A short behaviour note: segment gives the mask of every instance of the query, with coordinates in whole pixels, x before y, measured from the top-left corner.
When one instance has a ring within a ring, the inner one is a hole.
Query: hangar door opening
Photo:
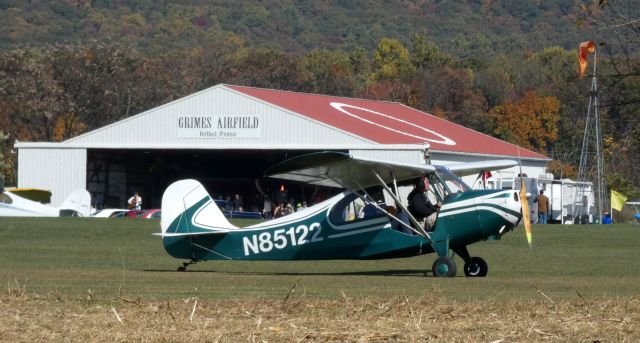
[[[275,201],[281,186],[288,192],[288,201],[312,203],[335,192],[335,190],[306,185],[298,182],[263,178],[264,171],[269,167],[286,159],[304,154],[315,152],[311,150],[195,150],[105,149],[89,149],[87,159],[87,189],[91,193],[95,208],[126,208],[126,201],[137,191],[143,197],[143,209],[160,208],[162,196],[167,186],[178,180],[191,178],[201,182],[214,199],[222,199],[233,198],[237,193],[243,200],[245,210],[262,210],[263,194],[269,196]]]

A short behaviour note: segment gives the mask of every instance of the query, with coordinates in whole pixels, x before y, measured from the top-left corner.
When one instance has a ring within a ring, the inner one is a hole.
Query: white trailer
[[[591,182],[579,182],[568,179],[556,180],[552,174],[547,173],[534,177],[524,177],[525,184],[527,191],[532,224],[538,222],[537,204],[535,200],[540,190],[544,190],[545,195],[549,198],[550,213],[548,219],[548,223],[575,224],[595,223],[599,218],[596,212],[593,186]],[[473,185],[476,190],[484,188],[491,189],[520,189],[520,180],[519,175],[511,171],[496,171],[484,183],[479,179]]]

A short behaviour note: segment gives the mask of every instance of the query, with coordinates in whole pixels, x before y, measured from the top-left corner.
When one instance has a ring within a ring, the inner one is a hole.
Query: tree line
[[[0,49],[10,49],[23,44],[43,45],[57,42],[98,40],[136,45],[145,53],[161,53],[165,51],[192,47],[212,35],[234,34],[245,38],[249,45],[288,51],[305,52],[318,48],[349,49],[359,46],[371,51],[383,37],[399,37],[406,45],[411,38],[411,33],[423,29],[445,50],[458,56],[477,54],[481,56],[497,51],[520,51],[530,48],[537,50],[551,44],[566,47],[571,46],[586,28],[575,25],[580,16],[579,2],[571,0],[462,1],[348,0],[319,1],[297,0],[263,0],[259,1],[181,0],[60,0],[32,1],[0,0]]]
[[[111,43],[107,40],[49,44],[11,48],[0,51],[0,171],[6,175],[8,184],[15,183],[15,155],[12,150],[15,141],[60,141],[103,126],[217,84],[222,83],[369,99],[396,101],[551,157],[550,170],[558,177],[576,177],[591,81],[590,76],[578,77],[577,50],[553,47],[502,53],[470,48],[466,54],[451,55],[424,30],[402,38],[383,37],[371,48],[318,48],[308,51],[256,46],[235,33],[195,34],[195,43],[176,49],[156,49],[154,55],[139,45]],[[640,197],[640,166],[636,159],[640,154],[640,60],[637,55],[638,27],[632,17],[608,16],[617,19],[594,21],[590,24],[600,36],[598,74],[606,169],[609,186],[632,197]],[[584,18],[608,6],[605,2],[585,9]],[[615,31],[630,24],[631,30]]]

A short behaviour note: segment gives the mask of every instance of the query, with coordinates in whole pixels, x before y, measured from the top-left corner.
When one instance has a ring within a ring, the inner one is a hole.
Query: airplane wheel
[[[470,261],[465,263],[464,268],[464,272],[467,277],[485,277],[488,272],[488,266],[485,260],[479,257],[471,257]]]
[[[451,258],[447,257],[439,257],[434,263],[432,269],[433,275],[437,277],[453,277],[456,275],[457,269],[455,262]]]
[[[182,266],[181,266],[177,268],[177,271],[184,272],[186,271],[186,267]]]

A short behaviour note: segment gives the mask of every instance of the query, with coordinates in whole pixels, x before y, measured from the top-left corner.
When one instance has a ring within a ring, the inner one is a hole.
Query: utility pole
[[[585,123],[577,184],[576,184],[573,210],[574,224],[578,218],[582,218],[583,214],[588,214],[588,187],[589,181],[594,181],[595,187],[596,212],[595,214],[596,222],[601,224],[601,217],[606,199],[606,185],[604,179],[604,158],[602,140],[602,133],[600,121],[598,97],[597,78],[596,70],[597,64],[597,52],[594,47],[593,56],[593,71],[590,94],[588,111],[586,116]],[[595,157],[592,148],[592,142],[595,149]],[[594,162],[596,169],[594,174],[593,168]]]

